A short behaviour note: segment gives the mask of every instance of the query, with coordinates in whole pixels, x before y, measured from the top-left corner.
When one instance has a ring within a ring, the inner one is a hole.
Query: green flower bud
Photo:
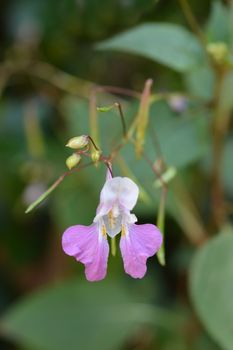
[[[81,160],[81,156],[78,154],[74,153],[66,159],[66,164],[69,170],[70,170],[76,166],[80,161]]]
[[[227,44],[223,42],[212,42],[214,43],[209,43],[207,46],[207,51],[217,63],[221,64],[222,63],[225,61],[229,53],[229,50]]]
[[[101,154],[101,151],[97,150],[93,150],[91,154],[91,159],[92,157],[93,162],[98,162],[100,158]]]
[[[82,135],[80,136],[74,137],[70,139],[66,145],[68,147],[74,149],[79,149],[84,147],[88,145],[89,143],[89,137],[86,135]]]

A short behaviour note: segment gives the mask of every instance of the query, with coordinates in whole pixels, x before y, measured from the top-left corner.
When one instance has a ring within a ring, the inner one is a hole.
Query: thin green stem
[[[158,259],[161,265],[163,266],[166,264],[165,251],[165,207],[167,191],[166,188],[162,188],[158,212],[157,225],[161,232],[163,236],[163,242],[161,247],[157,254]]]
[[[118,107],[120,117],[121,119],[123,134],[124,138],[126,138],[127,133],[125,119],[123,112],[123,110],[121,104],[118,102],[117,102],[114,104],[117,109]]]
[[[111,240],[111,252],[114,257],[116,256],[116,237],[113,237]]]
[[[65,177],[70,175],[87,167],[93,164],[93,162],[91,162],[80,166],[80,167],[66,172],[60,176],[59,177],[48,189],[47,191],[46,191],[40,196],[32,203],[29,205],[25,212],[26,214],[30,212],[36,207],[49,196],[50,193],[53,192],[64,179]]]
[[[211,218],[215,228],[219,229],[225,221],[226,217],[224,193],[222,182],[222,178],[221,173],[223,156],[224,146],[224,141],[227,130],[228,125],[225,121],[226,117],[224,114],[225,112],[221,110],[221,94],[226,71],[220,67],[216,67],[216,81],[215,90],[214,105],[213,107],[215,112],[213,118],[212,124],[213,140],[213,157],[212,180],[212,213]]]
[[[94,147],[97,151],[100,151],[96,144],[91,136],[88,135],[88,137]]]

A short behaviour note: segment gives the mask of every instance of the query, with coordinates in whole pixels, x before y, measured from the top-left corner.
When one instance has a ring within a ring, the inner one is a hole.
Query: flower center
[[[109,236],[113,238],[115,236],[121,231],[122,216],[120,212],[120,211],[113,208],[114,209],[110,210],[108,214],[103,216],[103,218],[104,224],[106,228],[106,232],[107,232]]]
[[[111,229],[115,229],[114,228],[116,224],[116,217],[114,217],[112,210],[108,213],[108,218],[109,226]]]

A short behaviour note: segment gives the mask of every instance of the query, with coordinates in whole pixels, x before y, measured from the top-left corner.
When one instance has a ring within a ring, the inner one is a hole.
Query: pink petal
[[[62,239],[62,246],[65,253],[76,258],[76,260],[84,264],[85,266],[85,273],[87,280],[92,281],[96,281],[101,280],[106,277],[107,267],[107,263],[109,252],[109,246],[107,241],[107,237],[103,235],[99,229],[97,224],[92,224],[91,226],[87,226],[79,225],[69,227],[64,233]]]
[[[147,224],[141,225],[132,224],[127,226],[128,228],[127,232],[121,236],[120,245],[121,252],[124,264],[125,272],[134,278],[141,278],[145,275],[147,268],[146,264],[147,262],[147,258],[152,256],[158,251],[161,246],[162,242],[162,235],[159,230],[156,226],[151,224]]]

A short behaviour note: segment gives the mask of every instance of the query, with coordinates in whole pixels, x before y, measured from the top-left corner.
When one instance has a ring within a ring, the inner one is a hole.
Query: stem
[[[142,155],[145,160],[150,166],[152,170],[156,175],[160,181],[162,186],[166,191],[167,189],[167,185],[163,180],[162,176],[161,175],[159,171],[158,173],[158,171],[153,163],[147,156],[144,151],[142,154]]]
[[[158,212],[157,225],[160,231],[163,236],[163,241],[162,245],[157,254],[158,259],[161,265],[164,266],[165,266],[166,262],[165,253],[165,240],[164,242],[165,234],[165,229],[164,231],[165,225],[165,206],[167,190],[166,188],[162,188],[161,193],[160,202]]]
[[[217,79],[215,89],[214,105],[215,113],[213,117],[212,129],[213,133],[213,157],[212,180],[212,213],[213,223],[216,228],[219,229],[225,221],[226,217],[223,186],[222,184],[221,177],[222,160],[223,156],[225,135],[227,131],[226,114],[224,117],[220,104],[222,87],[224,80],[226,71],[223,68],[218,66],[215,70]]]
[[[91,136],[88,135],[88,137],[94,147],[98,152],[99,150],[99,149]]]
[[[196,35],[204,48],[206,47],[206,40],[200,27],[197,21],[187,0],[179,0],[180,5],[186,19],[191,29]]]
[[[111,240],[111,252],[114,257],[116,256],[116,237],[113,237]]]
[[[29,205],[25,212],[26,214],[30,212],[43,201],[47,198],[50,193],[53,192],[64,179],[67,176],[77,171],[79,171],[93,164],[93,162],[91,162],[80,166],[80,167],[66,172],[60,176],[59,177],[48,189],[47,191],[46,191],[40,196],[32,203]]]
[[[89,112],[90,130],[91,137],[90,139],[92,142],[96,150],[98,150],[98,148],[96,148],[96,146],[93,141],[93,138],[99,145],[99,134],[97,118],[96,103],[96,93],[94,88],[91,92],[89,102]]]
[[[163,156],[162,151],[159,140],[158,139],[156,132],[152,123],[151,122],[150,129],[152,141],[154,143],[154,147],[158,157],[161,161],[162,165],[161,163],[163,169],[166,170],[166,166],[167,167]]]
[[[172,208],[173,214],[176,218],[177,222],[179,223],[190,242],[195,246],[201,246],[208,238],[208,234],[205,229],[202,219],[198,211],[191,195],[187,189],[185,185],[183,180],[177,176],[176,177],[171,185],[171,192]]]
[[[143,151],[144,147],[145,139],[145,135],[147,130],[149,119],[149,111],[151,100],[150,102],[151,90],[153,84],[153,80],[151,79],[147,79],[145,83],[143,91],[141,97],[139,109],[138,113],[136,117],[137,125],[136,132],[136,136],[135,149],[137,157],[140,157]]]
[[[118,108],[121,120],[122,125],[123,133],[124,138],[126,138],[127,133],[126,128],[125,118],[123,112],[122,108],[120,103],[116,102],[114,105]]]
[[[34,76],[47,82],[59,89],[64,91],[72,95],[85,97],[87,98],[89,97],[91,88],[93,88],[94,84],[88,81],[83,80],[61,70],[45,62],[39,62],[30,62],[28,65],[26,62],[24,69],[25,73],[30,76]]]
[[[114,177],[112,169],[112,165],[111,162],[110,162],[107,160],[103,158],[103,161],[104,163],[107,167],[110,173],[112,178]]]
[[[137,119],[135,118],[131,123],[130,127],[129,127],[125,137],[122,141],[122,142],[117,145],[112,151],[109,157],[108,158],[109,161],[112,162],[114,158],[118,155],[119,152],[131,138],[134,131],[137,125]]]

